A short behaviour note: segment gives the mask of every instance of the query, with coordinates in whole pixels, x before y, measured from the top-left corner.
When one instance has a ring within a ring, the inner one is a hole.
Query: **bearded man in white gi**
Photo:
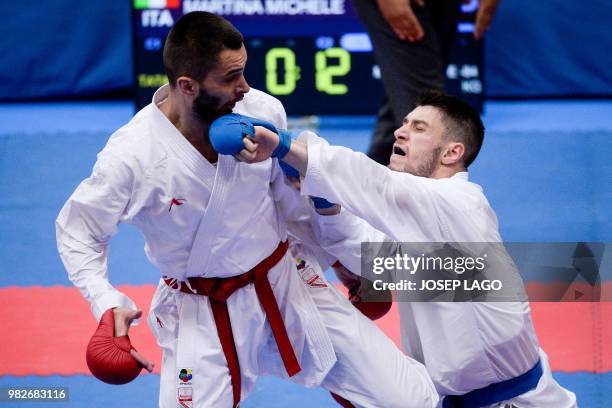
[[[501,242],[497,219],[480,186],[468,180],[467,168],[478,155],[484,136],[484,127],[478,114],[467,104],[454,97],[431,91],[423,95],[416,108],[405,117],[403,124],[395,133],[396,140],[388,168],[379,164],[364,155],[343,147],[331,146],[311,132],[304,132],[299,139],[290,142],[290,148],[282,160],[301,172],[301,194],[322,197],[339,205],[326,210],[327,216],[319,217],[321,245],[353,272],[361,271],[360,242]],[[559,386],[552,377],[546,354],[540,349],[531,319],[529,302],[464,303],[404,302],[399,305],[403,346],[408,354],[425,364],[440,394],[446,396],[440,404],[445,407],[503,406],[508,403],[521,408],[576,407],[575,395]],[[269,150],[279,145],[279,136],[263,128],[257,128],[255,139],[244,138],[245,149],[237,155],[242,161],[257,162],[269,156]]]
[[[253,391],[256,378],[264,373],[287,378],[309,387],[321,386],[361,407],[434,407],[440,399],[424,366],[403,354],[375,325],[357,311],[336,289],[327,284],[313,253],[305,246],[296,254],[287,251],[287,223],[304,222],[305,200],[289,186],[275,159],[252,166],[237,161],[234,157],[217,154],[209,141],[209,126],[215,118],[233,111],[268,121],[280,128],[286,128],[286,115],[279,100],[249,87],[243,75],[247,57],[241,34],[227,21],[211,13],[195,12],[184,15],[170,31],[164,49],[164,65],[170,82],[155,93],[152,103],[136,114],[130,122],[114,133],[98,157],[91,176],[82,182],[64,206],[56,222],[59,251],[70,278],[88,300],[97,319],[110,308],[115,312],[115,335],[127,334],[130,323],[141,314],[133,302],[109,283],[107,269],[108,243],[120,222],[133,224],[143,232],[147,257],[163,274],[152,302],[149,323],[162,349],[160,407],[235,407]]]

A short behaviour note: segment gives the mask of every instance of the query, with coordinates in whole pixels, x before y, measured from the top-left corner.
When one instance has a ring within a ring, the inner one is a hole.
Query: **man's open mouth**
[[[396,146],[394,146],[393,149],[393,153],[398,155],[405,156],[406,154],[400,147]]]

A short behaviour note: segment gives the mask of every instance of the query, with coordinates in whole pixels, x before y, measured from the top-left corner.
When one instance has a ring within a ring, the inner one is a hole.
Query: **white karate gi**
[[[71,280],[90,302],[96,319],[110,307],[136,308],[131,300],[110,285],[107,275],[107,248],[119,222],[131,223],[143,232],[147,257],[164,275],[182,281],[189,277],[232,277],[248,271],[271,253],[287,237],[285,219],[303,225],[303,198],[290,187],[274,159],[248,166],[232,157],[220,155],[216,167],[209,163],[176,129],[158,107],[168,96],[168,87],[164,86],[155,93],[152,103],[139,112],[129,123],[114,133],[99,155],[91,176],[81,183],[62,209],[56,223],[58,248]],[[336,289],[326,284],[317,262],[306,247],[298,251],[306,266],[299,274],[291,250],[268,274],[292,345],[302,369],[292,380],[310,387],[322,386],[360,406],[403,407],[436,406],[438,396],[425,368],[399,351],[370,321],[358,313]],[[209,407],[228,407],[232,405],[231,379],[207,296],[180,293],[160,281],[151,306],[149,323],[163,351],[161,374],[160,407],[184,406]],[[227,301],[241,372],[241,398],[246,398],[253,389],[257,376],[265,374],[287,376],[267,320],[252,284],[236,291]],[[269,121],[281,128],[286,128],[286,117],[280,101],[252,88],[234,111]],[[312,282],[312,273],[321,277]],[[300,199],[292,201],[292,194]]]
[[[449,178],[437,179],[418,177],[408,173],[393,171],[350,149],[330,145],[309,131],[299,137],[308,143],[308,168],[301,185],[302,194],[322,197],[342,205],[342,211],[337,216],[318,216],[322,247],[335,256],[351,271],[360,272],[360,243],[389,241],[408,242],[501,242],[497,219],[479,185],[469,182],[467,172],[458,173]],[[458,395],[515,377],[531,369],[540,357],[544,371],[537,388],[508,402],[521,407],[576,407],[575,395],[559,386],[552,377],[546,355],[539,347],[530,314],[529,304],[525,302],[454,303],[440,302],[401,302],[399,306],[403,347],[407,353],[425,364],[441,395]]]

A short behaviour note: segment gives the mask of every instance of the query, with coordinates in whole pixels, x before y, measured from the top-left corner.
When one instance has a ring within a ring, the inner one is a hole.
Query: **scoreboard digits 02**
[[[249,58],[245,74],[248,84],[279,98],[289,115],[358,114],[375,115],[384,96],[379,70],[375,63],[369,38],[347,0],[317,0],[317,7],[310,7],[305,0],[242,0],[238,3],[226,1],[165,0],[133,0],[133,30],[136,107],[140,109],[149,103],[155,90],[167,81],[163,68],[162,59],[164,39],[175,22],[185,13],[197,10],[208,11],[223,15],[243,33]],[[447,71],[447,91],[461,97],[480,110],[484,89],[482,78],[482,42],[472,41],[473,19],[478,2],[472,0],[464,6],[458,29],[458,40]]]

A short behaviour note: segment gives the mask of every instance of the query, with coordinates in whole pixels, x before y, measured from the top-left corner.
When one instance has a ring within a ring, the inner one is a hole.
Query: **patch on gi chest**
[[[306,261],[300,258],[296,258],[296,267],[301,278],[306,285],[310,287],[317,288],[324,288],[328,287],[324,280],[320,277],[312,267],[306,263]]]
[[[173,206],[180,206],[184,204],[187,200],[183,198],[177,198],[173,197],[170,201],[168,212],[171,212]]]

